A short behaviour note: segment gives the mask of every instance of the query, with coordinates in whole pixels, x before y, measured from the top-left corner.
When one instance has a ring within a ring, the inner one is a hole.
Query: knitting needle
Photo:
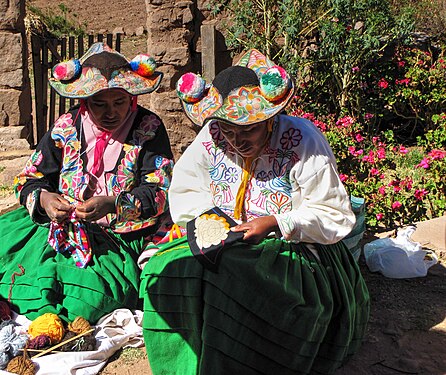
[[[23,351],[34,352],[40,353],[38,352],[42,352],[45,350],[43,349],[36,349],[24,348],[19,350]],[[55,353],[62,353],[62,351],[52,351]]]
[[[53,351],[55,349],[63,345],[76,339],[80,337],[88,334],[94,331],[95,329],[96,328],[91,328],[91,329],[75,336],[60,343],[52,347],[47,349],[32,357],[33,359],[41,356]]]

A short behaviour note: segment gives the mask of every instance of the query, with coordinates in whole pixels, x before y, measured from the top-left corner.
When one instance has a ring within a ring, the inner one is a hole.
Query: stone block
[[[182,13],[182,20],[183,24],[186,24],[193,21],[193,14],[190,8],[185,8]]]
[[[23,16],[25,13],[25,1],[17,0],[0,0],[0,30],[14,30],[18,28],[23,22]]]
[[[446,216],[441,216],[441,217],[421,222],[415,223],[417,229],[413,234],[411,238],[413,241],[421,243],[422,246],[427,246],[431,245],[436,248],[442,250],[446,250]]]
[[[31,98],[29,89],[24,91],[11,89],[0,89],[0,120],[2,120],[0,126],[7,126],[28,125],[31,121]]]
[[[135,29],[135,35],[138,36],[144,35],[146,31],[144,26],[140,26]]]
[[[24,79],[23,74],[23,54],[22,50],[23,46],[21,34],[6,32],[0,32],[0,56],[3,56],[0,60],[0,86],[4,86],[16,88],[22,87]]]
[[[20,150],[25,149],[31,147],[26,139],[20,139],[10,140],[6,141],[0,138],[0,151],[3,152],[3,151]]]

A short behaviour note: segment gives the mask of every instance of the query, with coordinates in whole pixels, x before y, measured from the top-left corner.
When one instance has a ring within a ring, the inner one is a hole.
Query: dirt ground
[[[406,374],[446,375],[446,254],[444,250],[434,249],[440,259],[440,263],[431,268],[427,277],[412,279],[388,279],[379,274],[369,272],[362,256],[360,264],[372,298],[371,315],[367,333],[360,351],[341,369],[335,375],[383,375]],[[129,58],[140,52],[145,52],[146,44],[145,35],[138,37],[130,35],[137,27],[146,25],[145,0],[98,0],[89,2],[87,6],[79,0],[63,0],[64,4],[79,21],[87,25],[87,30],[94,32],[105,31],[111,32],[121,26],[127,33],[122,40],[122,52]],[[105,375],[139,374],[144,375],[152,374],[143,348],[122,350],[111,358],[100,374]],[[31,4],[42,9],[51,8],[57,10],[61,0],[29,0]],[[367,241],[373,240],[374,236],[368,236]]]

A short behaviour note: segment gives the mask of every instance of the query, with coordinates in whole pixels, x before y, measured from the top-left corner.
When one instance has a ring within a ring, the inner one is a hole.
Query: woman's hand
[[[235,232],[245,232],[243,240],[249,243],[257,244],[261,242],[269,233],[279,230],[276,218],[273,216],[267,216],[263,217],[259,217],[250,221],[246,223],[243,223],[230,229]]]
[[[62,222],[70,216],[72,209],[70,203],[59,194],[46,191],[42,190],[40,194],[40,204],[47,214],[51,221]]]
[[[95,221],[100,219],[109,213],[115,213],[115,201],[116,197],[112,196],[96,196],[91,198],[86,201],[81,203],[76,206],[76,217],[83,220],[90,221]]]

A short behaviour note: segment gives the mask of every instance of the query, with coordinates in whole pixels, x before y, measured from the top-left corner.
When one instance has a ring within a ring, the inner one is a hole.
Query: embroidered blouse
[[[354,226],[355,216],[351,209],[350,200],[337,172],[336,160],[326,139],[316,126],[308,120],[279,114],[275,119],[270,139],[262,154],[253,161],[251,168],[251,178],[245,194],[244,208],[246,212],[248,221],[256,217],[272,215],[276,217],[282,237],[288,241],[327,244],[335,243],[347,235]],[[187,222],[210,208],[217,206],[233,218],[236,197],[242,178],[243,168],[243,158],[237,155],[221,134],[218,123],[214,121],[205,125],[174,167],[173,178],[169,193],[170,209],[173,220],[180,225],[185,226]]]
[[[126,137],[120,140],[122,146],[117,149],[118,155],[115,163],[104,163],[106,169],[102,176],[105,189],[103,195],[116,196],[116,213],[107,215],[107,223],[116,232],[124,233],[152,226],[157,222],[157,218],[168,209],[167,194],[170,183],[173,164],[173,158],[166,130],[159,117],[147,109],[139,107]],[[90,189],[93,176],[87,170],[87,143],[82,126],[82,116],[78,114],[79,108],[74,108],[56,120],[53,127],[44,136],[26,164],[24,169],[15,179],[15,188],[22,205],[26,205],[34,222],[41,225],[47,225],[51,222],[39,203],[41,190],[61,193],[70,202],[83,201],[93,194]]]

